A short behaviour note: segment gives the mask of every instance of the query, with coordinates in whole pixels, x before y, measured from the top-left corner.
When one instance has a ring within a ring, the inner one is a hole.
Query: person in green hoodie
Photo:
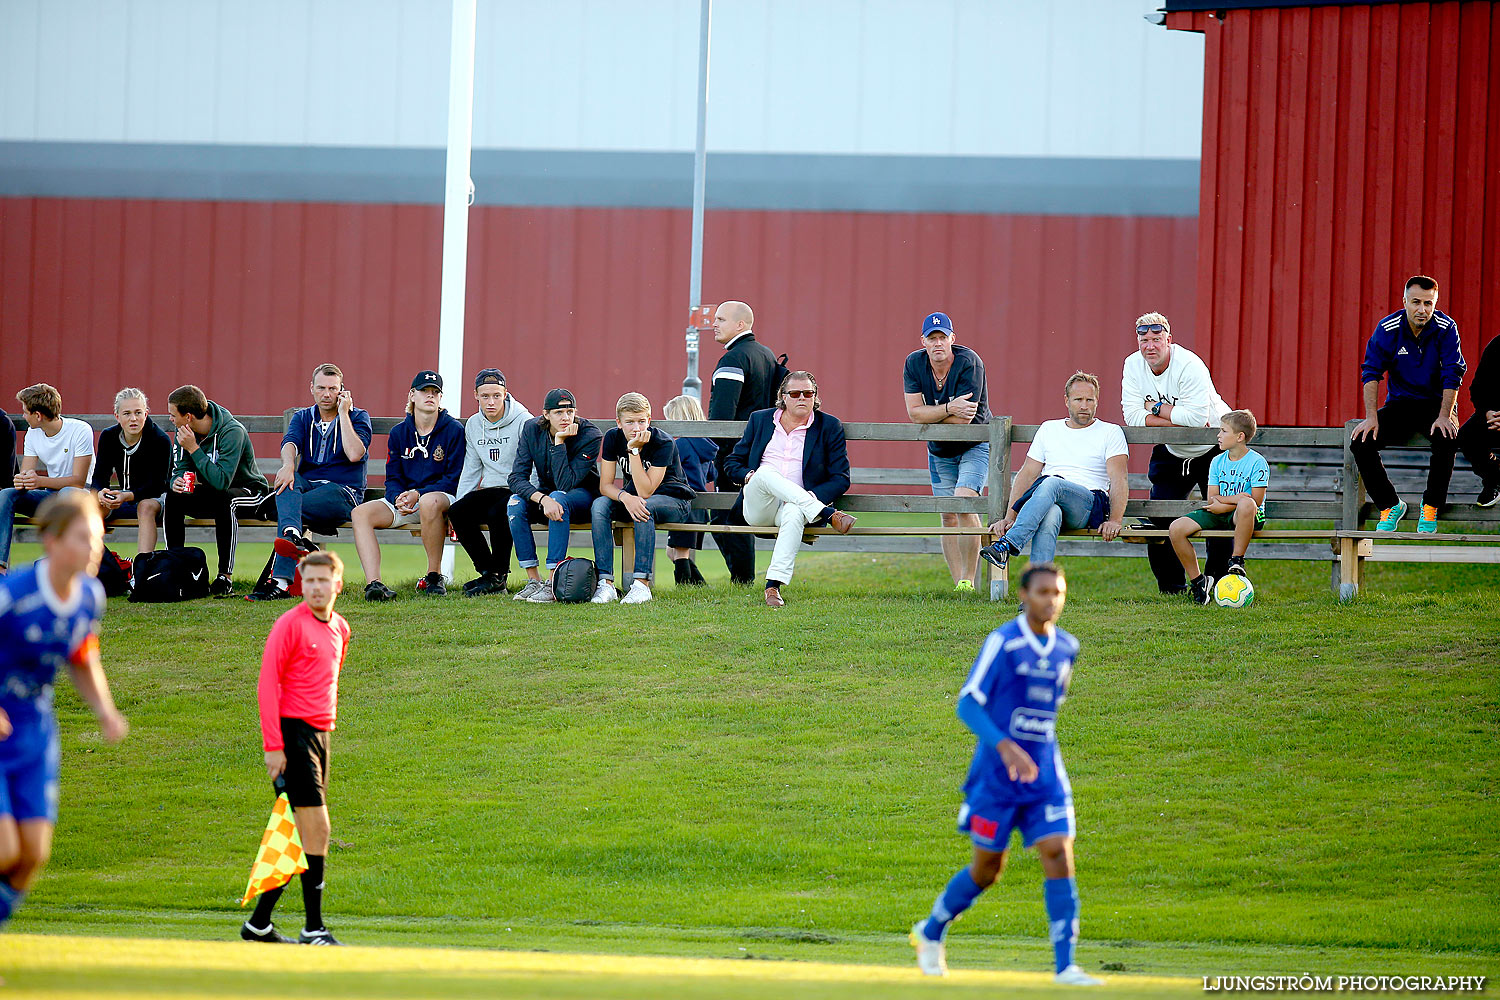
[[[213,518],[218,554],[218,575],[209,588],[212,597],[231,597],[238,519],[262,516],[261,507],[273,494],[265,477],[258,471],[255,455],[246,429],[226,408],[210,401],[199,387],[187,384],[170,393],[167,410],[176,430],[174,467],[164,509],[164,527],[168,548],[183,546],[185,538],[184,518]],[[191,482],[183,478],[188,472],[194,476]]]

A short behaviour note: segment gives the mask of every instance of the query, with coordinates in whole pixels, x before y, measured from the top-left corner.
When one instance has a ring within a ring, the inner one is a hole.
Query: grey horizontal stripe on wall
[[[1196,216],[1198,209],[1199,161],[1180,159],[1027,157],[956,157],[711,153],[707,169],[707,205],[719,209],[1162,216]],[[0,196],[441,204],[444,196],[445,151],[438,149],[0,141]],[[474,150],[471,169],[478,205],[690,208],[693,159],[690,153],[656,152]]]

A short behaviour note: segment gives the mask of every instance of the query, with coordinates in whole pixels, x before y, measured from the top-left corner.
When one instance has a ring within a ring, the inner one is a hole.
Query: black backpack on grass
[[[103,552],[97,573],[97,577],[107,597],[121,596],[130,593],[133,564],[106,547]]]
[[[139,554],[134,561],[133,574],[134,585],[130,597],[130,602],[164,603],[207,598],[211,579],[203,550],[195,547],[178,547]]]
[[[551,583],[555,599],[562,603],[586,603],[591,601],[598,582],[596,569],[592,561],[583,558],[565,557],[553,570]]]

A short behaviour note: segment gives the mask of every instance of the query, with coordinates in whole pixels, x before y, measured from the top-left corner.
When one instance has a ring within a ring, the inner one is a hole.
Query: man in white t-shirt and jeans
[[[1187,427],[1217,427],[1221,418],[1232,409],[1217,392],[1206,364],[1196,354],[1172,342],[1171,327],[1165,315],[1151,311],[1136,320],[1137,351],[1125,359],[1122,377],[1122,410],[1126,426]],[[1194,489],[1206,500],[1210,463],[1220,451],[1216,444],[1157,444],[1152,451],[1148,468],[1151,499],[1179,500],[1188,498]],[[1153,542],[1148,545],[1148,558],[1160,591],[1166,594],[1185,593],[1189,590],[1183,568],[1169,543]],[[1231,538],[1213,538],[1206,541],[1206,573],[1217,579],[1226,574],[1233,545]],[[1173,518],[1154,519],[1158,527],[1168,527]]]
[[[1013,485],[1014,502],[1004,518],[990,526],[998,540],[980,552],[986,560],[1001,568],[1030,541],[1032,565],[1052,561],[1062,527],[1097,529],[1106,541],[1118,537],[1128,497],[1127,444],[1121,427],[1096,419],[1099,396],[1099,378],[1081,371],[1070,376],[1064,387],[1069,418],[1046,421],[1039,428]]]
[[[65,488],[86,488],[94,451],[93,432],[83,420],[62,417],[62,398],[57,389],[47,383],[38,383],[20,391],[15,397],[21,402],[28,429],[25,435],[21,471],[15,475],[14,487],[0,491],[0,574],[8,570],[14,514],[31,515],[46,498]]]

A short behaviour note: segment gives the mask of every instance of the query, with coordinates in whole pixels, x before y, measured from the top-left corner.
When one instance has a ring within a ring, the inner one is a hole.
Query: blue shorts
[[[45,819],[55,825],[58,815],[60,760],[60,744],[57,727],[53,725],[48,736],[28,752],[23,752],[17,757],[0,762],[0,815],[7,815],[18,821]]]
[[[929,452],[929,469],[933,495],[943,497],[955,496],[955,487],[964,487],[978,494],[982,493],[987,483],[990,460],[990,444],[986,441],[978,443],[958,456],[940,457]]]
[[[1000,852],[1006,850],[1013,830],[1020,830],[1024,847],[1031,848],[1038,840],[1061,834],[1075,836],[1074,807],[1070,796],[1066,795],[1055,799],[1024,803],[996,803],[986,800],[967,802],[960,809],[957,827],[959,832],[968,834],[974,844],[989,851]]]

